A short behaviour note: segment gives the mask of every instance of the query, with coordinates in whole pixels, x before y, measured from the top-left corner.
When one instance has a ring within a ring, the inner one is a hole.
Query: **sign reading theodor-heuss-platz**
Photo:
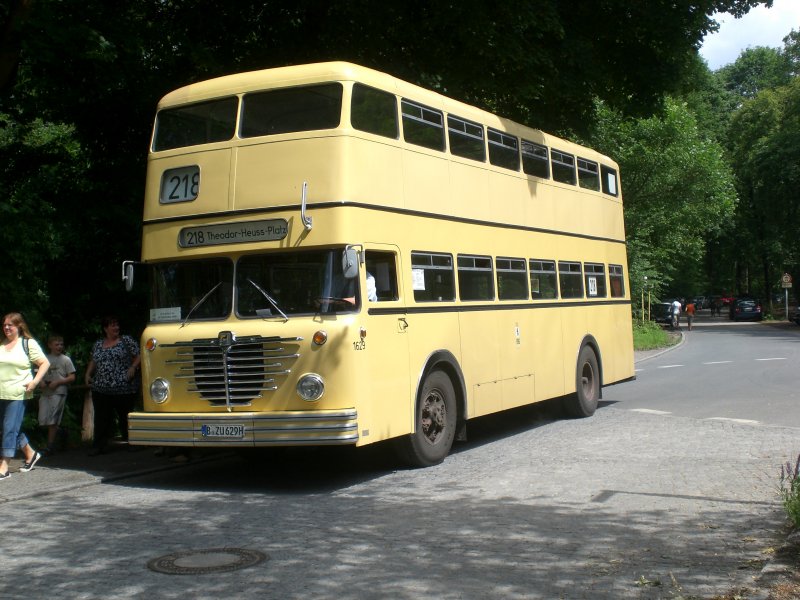
[[[178,247],[185,248],[227,244],[281,240],[285,238],[288,232],[287,220],[281,219],[266,220],[232,223],[188,227],[180,230],[178,238]]]

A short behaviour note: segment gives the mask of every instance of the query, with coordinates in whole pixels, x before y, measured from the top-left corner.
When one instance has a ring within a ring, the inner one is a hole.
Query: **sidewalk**
[[[41,459],[32,471],[25,473],[18,471],[24,462],[20,456],[10,461],[11,478],[0,483],[0,503],[26,498],[37,497],[154,472],[179,468],[187,464],[214,460],[230,453],[218,450],[207,451],[194,449],[190,461],[180,461],[173,457],[156,455],[157,447],[149,446],[130,447],[124,442],[118,441],[109,445],[108,452],[95,456],[88,456],[90,446],[69,449]]]

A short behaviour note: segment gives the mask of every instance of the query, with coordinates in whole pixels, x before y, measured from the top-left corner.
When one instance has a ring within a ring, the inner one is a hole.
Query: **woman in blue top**
[[[2,454],[0,458],[0,480],[10,477],[9,460],[14,457],[17,449],[22,450],[25,462],[20,468],[20,472],[30,472],[41,458],[41,454],[33,449],[24,433],[20,432],[25,410],[25,399],[30,397],[49,368],[49,363],[39,344],[31,337],[21,313],[10,313],[4,316],[2,325],[4,337],[0,346],[0,422],[2,422]],[[32,364],[38,368],[35,378],[31,371]]]
[[[120,335],[119,321],[115,315],[102,318],[101,325],[104,332],[104,338],[95,342],[91,354],[91,358],[86,370],[85,383],[91,387],[95,421],[93,445],[90,456],[104,453],[114,424],[114,412],[117,414],[119,429],[123,440],[128,440],[128,414],[133,408],[138,395],[139,383],[137,371],[140,363],[139,347],[136,341],[128,335]]]

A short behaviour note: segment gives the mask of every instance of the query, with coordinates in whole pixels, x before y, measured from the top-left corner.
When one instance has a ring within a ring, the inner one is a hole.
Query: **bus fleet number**
[[[199,171],[191,175],[185,173],[181,176],[175,175],[169,178],[168,183],[170,187],[168,198],[171,201],[178,201],[197,198],[199,188]]]
[[[353,346],[355,351],[365,350],[366,344],[365,340],[361,340],[353,342]]]

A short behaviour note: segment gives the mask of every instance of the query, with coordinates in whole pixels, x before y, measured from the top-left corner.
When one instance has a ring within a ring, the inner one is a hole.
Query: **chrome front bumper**
[[[355,445],[358,440],[357,411],[353,408],[343,410],[287,411],[268,413],[240,412],[234,413],[130,413],[128,417],[129,425],[129,444],[136,445],[217,447],[344,445]],[[242,434],[238,435],[238,425],[243,426]]]

